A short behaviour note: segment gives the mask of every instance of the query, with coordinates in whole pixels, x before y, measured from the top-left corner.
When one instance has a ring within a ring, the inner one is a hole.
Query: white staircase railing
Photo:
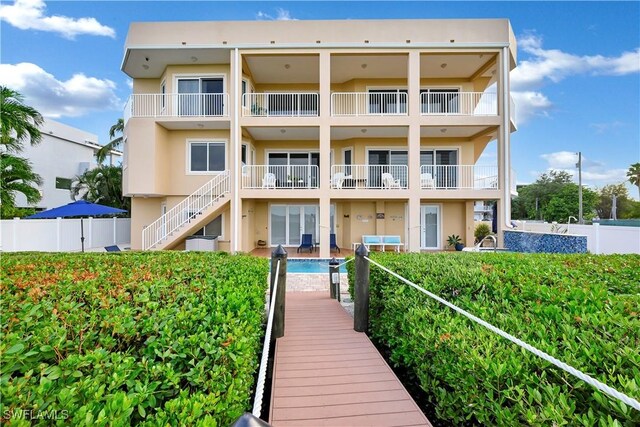
[[[206,210],[226,194],[230,192],[230,172],[227,170],[218,175],[198,189],[173,208],[168,211],[157,220],[143,229],[142,242],[142,246],[143,250],[151,249],[167,238],[174,232],[179,229]]]

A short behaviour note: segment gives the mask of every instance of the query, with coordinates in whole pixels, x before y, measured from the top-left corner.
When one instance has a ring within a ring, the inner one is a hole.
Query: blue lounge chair
[[[107,246],[103,248],[107,251],[105,252],[120,252],[121,250],[118,245],[113,245],[111,246]]]
[[[335,248],[338,252],[339,253],[340,253],[340,249],[337,244],[336,241],[336,234],[332,233],[330,235],[330,250]]]
[[[313,251],[314,246],[313,241],[312,234],[302,234],[301,239],[301,243],[297,250],[298,254],[299,253],[301,249],[308,248],[310,253]]]

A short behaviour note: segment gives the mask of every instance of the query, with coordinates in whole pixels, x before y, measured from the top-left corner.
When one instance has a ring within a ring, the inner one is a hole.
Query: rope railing
[[[264,388],[266,379],[267,367],[268,362],[272,328],[275,309],[275,304],[278,286],[278,280],[281,260],[278,260],[276,266],[274,286],[270,296],[270,301],[267,325],[265,335],[261,360],[256,388],[252,413],[256,417],[260,417],[262,409],[262,403],[264,392]]]
[[[338,268],[339,268],[349,263],[350,262],[355,260],[355,256],[354,258],[351,258],[344,262],[336,266]]]
[[[419,286],[366,256],[363,257],[365,259],[379,268],[435,300],[461,314],[473,321],[519,346],[559,368],[573,375],[591,386],[637,410],[640,411],[640,401],[620,392],[592,377],[555,358],[544,351],[540,350],[504,331],[432,293]]]

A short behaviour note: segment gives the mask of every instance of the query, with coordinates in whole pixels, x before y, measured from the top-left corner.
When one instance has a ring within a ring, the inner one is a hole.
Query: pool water
[[[299,274],[299,273],[316,274],[329,273],[329,259],[287,259],[287,272]],[[347,272],[345,264],[339,268],[340,273],[345,273]],[[337,262],[343,263],[345,259],[339,258]]]

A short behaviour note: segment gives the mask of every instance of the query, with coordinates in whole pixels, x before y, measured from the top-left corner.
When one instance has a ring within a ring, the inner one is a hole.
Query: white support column
[[[231,125],[231,153],[230,160],[232,179],[232,184],[231,188],[233,193],[231,201],[231,234],[230,251],[234,253],[240,250],[242,215],[241,203],[239,195],[241,168],[240,164],[242,140],[239,119],[242,73],[241,60],[238,48],[235,48],[232,53],[230,107],[233,111]]]
[[[319,176],[320,180],[319,185],[321,195],[319,199],[319,239],[320,247],[319,254],[321,258],[326,258],[330,257],[330,206],[331,200],[329,196],[330,186],[330,164],[331,142],[330,113],[331,62],[330,51],[322,50],[319,56],[319,90],[320,106],[319,151],[320,162],[319,169]]]
[[[408,207],[408,216],[405,220],[408,227],[409,242],[405,242],[410,252],[419,252],[421,236],[420,211],[421,202],[419,193],[420,185],[420,148],[421,144],[420,121],[420,52],[416,51],[411,51],[408,55],[408,104],[410,123],[408,131],[408,159],[409,187],[412,191],[410,193]]]

